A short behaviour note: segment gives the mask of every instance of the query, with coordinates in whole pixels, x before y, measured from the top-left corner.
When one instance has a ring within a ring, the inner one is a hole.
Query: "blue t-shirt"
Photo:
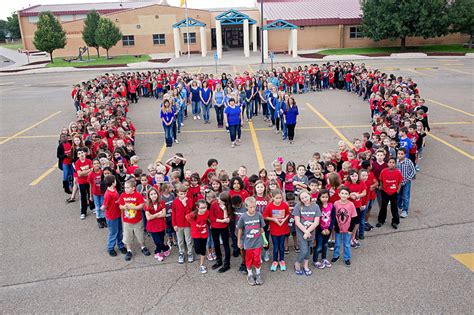
[[[201,94],[202,98],[205,102],[209,104],[208,101],[210,101],[211,95],[211,89],[209,88],[201,88]]]
[[[296,124],[297,115],[299,114],[297,106],[293,106],[293,107],[288,106],[285,112],[286,122],[286,124]]]
[[[214,96],[215,100],[217,104],[221,104],[224,98],[224,93],[221,91],[215,91]]]
[[[165,112],[161,111],[161,115],[160,116],[164,121],[162,119],[162,123],[165,127],[165,121],[168,123],[169,123],[173,120],[174,116],[174,110],[170,110],[172,111],[167,112],[169,111]]]
[[[193,88],[195,87],[191,87],[190,90],[192,96],[191,97],[192,102],[198,102],[202,101],[200,99],[199,93],[201,89],[199,87]]]
[[[236,125],[240,124],[240,115],[241,111],[240,106],[237,105],[233,108],[229,106],[225,108],[224,112],[227,116],[227,119],[229,126]]]

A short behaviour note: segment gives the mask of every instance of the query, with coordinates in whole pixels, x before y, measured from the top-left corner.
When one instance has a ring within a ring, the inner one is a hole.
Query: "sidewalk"
[[[0,68],[0,76],[13,75],[20,73],[24,74],[47,73],[69,72],[84,71],[95,71],[99,70],[108,71],[128,71],[148,69],[171,68],[175,69],[184,68],[195,68],[215,66],[214,51],[208,52],[207,56],[203,57],[199,54],[193,54],[189,57],[185,56],[178,58],[174,58],[174,55],[169,53],[155,54],[150,54],[151,59],[171,59],[164,63],[147,61],[145,62],[132,63],[125,67],[95,68],[76,68],[72,67],[56,68],[46,68],[46,64],[27,65],[27,56],[16,51],[0,47],[0,54],[16,63]],[[399,59],[445,59],[446,56],[428,56],[422,53],[397,53],[389,56],[379,57],[373,57],[358,55],[334,55],[326,56],[321,59],[300,57],[294,58],[290,55],[286,54],[274,54],[273,67],[281,67],[281,65],[286,63],[297,64],[305,64],[318,63],[330,61],[370,60]],[[237,50],[223,52],[223,58],[217,61],[217,66],[230,66],[251,65],[257,70],[262,68],[260,52],[251,52],[248,58],[244,57],[243,51]],[[30,63],[38,61],[48,60],[49,56],[30,56]],[[455,58],[474,58],[474,54],[469,53],[464,56],[458,56]],[[317,53],[318,49],[309,51],[300,51],[299,54]],[[271,63],[271,59],[265,59],[264,67],[269,68]],[[5,70],[12,71],[1,73]]]

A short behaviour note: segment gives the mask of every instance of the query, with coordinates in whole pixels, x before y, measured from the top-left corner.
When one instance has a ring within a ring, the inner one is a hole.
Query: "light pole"
[[[263,44],[264,46],[263,33],[263,4],[264,0],[260,0],[261,4],[261,9],[260,7],[261,13],[260,19],[261,25],[260,31],[261,35],[261,63],[263,66],[264,62],[264,49]]]

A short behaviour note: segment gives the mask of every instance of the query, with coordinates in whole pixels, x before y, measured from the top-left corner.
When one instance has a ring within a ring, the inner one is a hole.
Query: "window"
[[[126,35],[122,37],[123,46],[134,46],[135,42],[134,41],[134,35]]]
[[[350,32],[349,36],[351,39],[355,39],[362,38],[364,37],[360,28],[361,27],[350,27]]]
[[[156,45],[162,45],[166,44],[165,39],[165,34],[153,34],[153,44]]]
[[[196,34],[194,31],[193,33],[189,33],[189,37],[190,39],[189,43],[196,43]],[[187,38],[188,33],[184,33],[184,43],[186,44],[188,43]]]
[[[28,19],[29,22],[32,23],[37,23],[39,19],[39,16],[29,16]]]

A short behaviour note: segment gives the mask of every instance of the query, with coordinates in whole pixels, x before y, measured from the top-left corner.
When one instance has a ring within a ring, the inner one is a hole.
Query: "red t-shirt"
[[[71,147],[72,149],[71,143],[70,143],[67,141],[63,143],[64,154],[68,157],[65,157],[63,160],[63,164],[68,164],[68,165],[72,163],[72,160],[70,156],[71,154]]]
[[[377,180],[372,172],[369,172],[367,181],[365,181],[367,192],[366,197],[363,198],[363,205],[367,205],[368,201],[373,200],[376,198],[376,194],[375,190],[370,190],[370,186],[378,182],[378,180]]]
[[[99,170],[100,171],[96,173],[93,169],[93,171],[89,173],[88,178],[88,183],[90,184],[92,192],[93,195],[98,196],[103,196],[104,194],[100,191],[101,176],[103,172],[100,168]]]
[[[210,211],[210,218],[211,228],[225,228],[229,225],[226,223],[216,222],[217,219],[221,219],[220,220],[224,219],[224,210],[220,207],[219,202],[215,200],[216,201],[211,202]]]
[[[185,204],[178,198],[177,198],[173,201],[172,206],[172,224],[173,226],[184,227],[190,227],[189,222],[185,219],[186,215],[192,211],[192,201],[188,198],[186,199]]]
[[[335,201],[334,205],[336,213],[336,219],[339,229],[339,233],[347,233],[349,230],[351,220],[353,217],[357,217],[357,214],[356,209],[353,203],[349,201],[343,204],[340,200],[336,202]]]
[[[350,181],[346,181],[343,185],[349,188],[351,193],[356,193],[360,194],[364,192],[366,189],[366,185],[364,181],[358,181],[360,182],[355,184],[353,183],[348,182]],[[363,197],[359,199],[357,199],[359,200],[350,198],[350,202],[351,200],[354,204],[355,208],[360,208],[362,204],[362,201]]]
[[[91,160],[86,158],[83,163],[80,159],[75,162],[74,167],[76,171],[85,171],[91,169],[92,169],[92,164]],[[79,176],[79,173],[77,177],[78,179],[78,184],[87,184],[88,182],[88,175],[83,176]]]
[[[330,185],[328,184],[326,187],[326,188],[329,192],[330,197],[329,198],[329,202],[334,204],[336,202],[334,201],[340,200],[339,193],[339,188],[331,190],[332,189]]]
[[[380,179],[383,191],[389,195],[392,195],[397,192],[399,185],[402,183],[403,179],[402,173],[397,169],[390,170],[387,168],[381,171],[379,181]]]
[[[209,218],[209,211],[207,211],[203,214],[197,214],[196,219],[194,219],[194,213],[192,212],[187,214],[186,216],[186,220],[190,223],[191,227],[191,237],[194,238],[198,238],[207,239],[209,231],[208,230],[207,222]]]
[[[138,170],[139,166],[137,165],[132,165],[128,167],[127,170],[127,174],[128,174],[132,175],[137,168]]]
[[[238,192],[234,190],[229,190],[229,193],[231,197],[235,196],[236,195],[240,196],[242,198],[242,202],[245,202],[246,198],[249,197],[249,193],[246,190],[242,189],[238,191]]]
[[[131,194],[122,193],[119,200],[119,205],[132,204],[130,205],[137,206],[143,204],[144,202],[143,196],[139,193],[135,191]],[[123,222],[132,224],[136,224],[142,220],[142,214],[141,210],[124,210],[122,213]]]
[[[359,160],[355,159],[349,161],[351,164],[351,168],[355,170],[358,170],[359,168],[359,164],[360,164]]]
[[[121,211],[118,204],[119,196],[118,192],[114,189],[113,191],[107,189],[104,195],[104,202],[103,204],[105,208],[105,217],[109,220],[114,220],[120,218],[121,214]]]
[[[166,222],[165,217],[160,217],[162,218],[157,218],[149,220],[147,220],[146,230],[149,232],[161,232],[165,230],[166,228]],[[144,209],[144,210],[152,215],[153,215],[160,212],[164,209],[166,209],[165,204],[162,200],[157,204],[153,204],[153,206],[149,208],[145,204]]]
[[[277,206],[272,202],[267,205],[264,211],[263,216],[265,218],[272,218],[283,219],[288,216],[290,213],[288,204],[286,202],[282,202]],[[276,236],[285,235],[291,233],[288,224],[288,217],[281,226],[276,223],[272,221],[269,221],[270,231],[271,235]]]

